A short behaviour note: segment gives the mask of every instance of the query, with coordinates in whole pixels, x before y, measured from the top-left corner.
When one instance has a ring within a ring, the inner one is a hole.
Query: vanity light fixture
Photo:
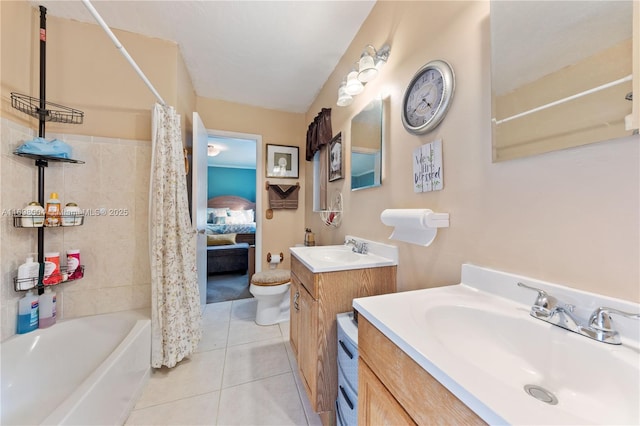
[[[339,88],[337,106],[347,106],[351,104],[353,100],[353,96],[360,94],[364,91],[364,85],[372,80],[377,76],[382,65],[387,62],[391,48],[386,44],[377,51],[373,46],[369,44],[364,49],[358,61],[348,74],[345,80],[343,80]]]
[[[217,156],[221,152],[219,148],[212,144],[208,144],[207,156],[212,157]]]
[[[338,94],[337,106],[346,106],[350,105],[353,101],[353,97],[346,91],[346,82],[343,81],[340,86]]]
[[[358,80],[364,83],[371,81],[376,77],[383,64],[387,62],[391,48],[387,45],[385,45],[378,51],[371,45],[367,45],[361,55],[358,65]]]
[[[364,85],[362,83],[358,78],[358,71],[352,70],[347,77],[345,89],[348,94],[353,96],[362,93],[364,89]]]

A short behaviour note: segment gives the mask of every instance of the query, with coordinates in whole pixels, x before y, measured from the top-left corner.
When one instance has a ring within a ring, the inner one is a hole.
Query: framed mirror
[[[381,186],[382,150],[383,126],[383,103],[381,99],[376,99],[371,102],[351,120],[351,190],[357,190]]]
[[[632,135],[633,131],[625,127],[625,118],[632,113],[632,71],[633,1],[523,1],[491,0],[491,35],[493,161],[501,161]]]

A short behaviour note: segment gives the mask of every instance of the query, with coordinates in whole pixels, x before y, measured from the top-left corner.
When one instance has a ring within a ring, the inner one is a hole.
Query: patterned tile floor
[[[208,304],[203,315],[203,338],[196,353],[172,369],[164,368],[155,370],[125,425],[320,425],[320,419],[311,409],[297,371],[296,361],[289,344],[289,322],[268,326],[259,326],[254,323],[256,300],[252,298]]]

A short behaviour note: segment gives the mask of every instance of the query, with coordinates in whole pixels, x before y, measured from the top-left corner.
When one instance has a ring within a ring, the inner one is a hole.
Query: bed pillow
[[[207,208],[207,223],[216,224],[224,224],[225,222],[223,219],[227,217],[228,208]]]
[[[207,245],[210,246],[227,245],[231,245],[236,244],[236,233],[232,233],[228,234],[207,234]]]
[[[229,210],[226,224],[249,224],[254,222],[254,211],[250,209],[248,210]]]

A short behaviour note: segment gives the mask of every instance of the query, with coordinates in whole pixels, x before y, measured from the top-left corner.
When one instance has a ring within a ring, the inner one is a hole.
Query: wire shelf
[[[12,107],[39,120],[47,122],[52,122],[74,124],[83,124],[84,112],[72,108],[46,101],[42,101],[45,107],[41,109],[41,99],[13,92],[11,94],[11,101]]]
[[[67,266],[60,266],[60,273],[52,274],[50,276],[41,278],[27,278],[19,279],[14,276],[14,289],[16,292],[23,291],[27,291],[38,287],[39,283],[42,283],[45,279],[52,282],[48,284],[44,283],[45,287],[57,285],[77,280],[83,278],[85,267],[84,265],[79,265],[70,275]]]
[[[36,154],[17,152],[12,153],[19,156],[36,160],[40,160],[58,162],[63,162],[79,164],[85,164],[84,161],[66,158],[50,156]]]
[[[13,217],[13,226],[17,228],[27,228],[50,227],[62,227],[79,226],[83,225],[85,216],[81,213],[77,214],[63,214],[59,215],[59,219],[58,225],[46,225],[45,216],[41,215],[36,215],[14,214]]]
[[[342,195],[338,190],[333,195],[331,204],[329,209],[327,210],[320,211],[320,215],[324,225],[328,227],[338,228],[341,224],[343,208],[342,205]]]

